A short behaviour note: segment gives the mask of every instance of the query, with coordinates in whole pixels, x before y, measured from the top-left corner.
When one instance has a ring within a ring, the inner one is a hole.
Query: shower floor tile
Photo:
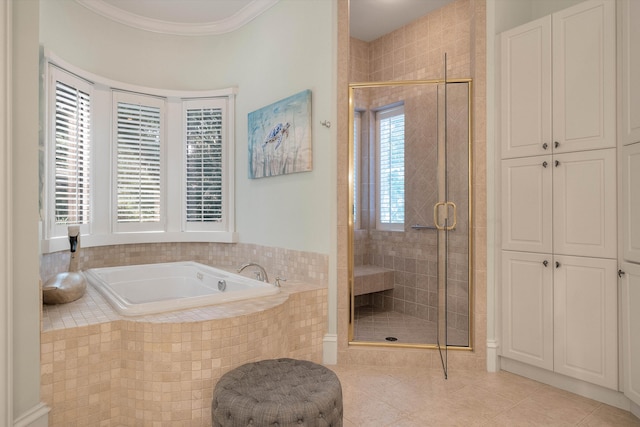
[[[354,341],[394,343],[399,344],[435,344],[437,340],[437,323],[421,319],[398,312],[367,305],[356,308],[354,315]],[[467,333],[450,328],[448,332],[449,345],[466,345]]]

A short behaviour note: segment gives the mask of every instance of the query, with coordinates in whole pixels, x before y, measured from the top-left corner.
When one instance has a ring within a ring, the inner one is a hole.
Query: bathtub
[[[113,307],[120,314],[126,316],[137,316],[198,307],[276,294],[280,290],[276,286],[195,262],[165,263],[89,269],[84,274],[88,283],[96,289]]]

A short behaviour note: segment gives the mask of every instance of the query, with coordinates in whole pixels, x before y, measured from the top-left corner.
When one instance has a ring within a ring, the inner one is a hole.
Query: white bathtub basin
[[[176,262],[174,263],[165,263],[89,269],[84,272],[87,282],[103,295],[116,311],[125,316],[133,316],[151,314],[210,305],[276,294],[280,290],[276,286],[195,262]]]

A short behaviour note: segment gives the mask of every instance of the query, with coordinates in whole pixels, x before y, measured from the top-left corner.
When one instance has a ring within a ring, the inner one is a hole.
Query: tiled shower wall
[[[380,266],[394,270],[395,280],[394,289],[373,295],[358,297],[369,303],[435,322],[437,314],[438,289],[436,277],[437,255],[436,233],[432,230],[412,230],[411,224],[433,225],[433,205],[440,200],[438,193],[438,140],[442,138],[443,123],[437,123],[442,115],[443,91],[435,85],[415,86],[354,89],[354,104],[357,109],[362,110],[362,134],[359,169],[360,173],[359,200],[360,229],[357,233],[354,246],[355,256],[354,265],[367,264]],[[450,233],[449,248],[450,258],[447,270],[449,282],[448,308],[449,324],[456,329],[467,330],[469,324],[468,309],[469,293],[466,285],[469,275],[468,260],[469,244],[468,197],[465,193],[468,187],[468,101],[466,85],[449,85],[447,95],[447,111],[449,200],[455,200],[458,206],[458,223],[455,232]],[[405,176],[406,181],[405,232],[387,232],[375,230],[375,175],[372,162],[374,149],[369,140],[369,124],[375,120],[368,112],[400,102],[404,102],[406,127]],[[408,58],[410,51],[416,57],[422,29],[429,28],[428,19],[424,18],[404,28],[412,30],[416,39],[407,43],[407,33],[400,37],[395,33],[369,43],[351,38],[351,80],[359,82],[378,80],[414,80],[419,72],[407,74],[403,63],[418,65],[419,60]],[[463,41],[457,43],[458,52],[469,52],[468,29],[465,38],[458,35]],[[435,74],[419,78],[443,78],[444,58],[443,54],[439,61],[440,67]],[[465,63],[461,59],[447,53],[450,62]],[[469,25],[468,15],[458,25]],[[470,72],[453,77],[470,78]],[[432,59],[436,57],[435,48],[430,54]]]
[[[486,166],[486,0],[458,0],[370,43],[348,38],[348,0],[339,0],[339,72],[341,88],[345,88],[349,82],[433,79],[441,78],[443,73],[443,54],[447,53],[448,63],[447,70],[448,78],[473,78],[472,110],[473,114],[473,186],[472,259],[469,266],[472,270],[474,279],[472,302],[473,352],[449,352],[450,366],[484,369],[486,360]],[[409,365],[425,363],[425,358],[430,358],[433,366],[439,366],[440,361],[436,354],[418,349],[397,349],[350,346],[348,340],[349,312],[347,233],[348,179],[346,171],[348,167],[348,119],[348,101],[345,89],[340,89],[338,102],[339,106],[338,135],[341,142],[338,155],[338,196],[342,214],[338,220],[338,272],[339,360],[343,363]]]

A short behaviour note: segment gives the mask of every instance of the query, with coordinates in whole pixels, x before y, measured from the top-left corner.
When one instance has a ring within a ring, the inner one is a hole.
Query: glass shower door
[[[350,246],[350,344],[435,348],[442,350],[444,370],[448,348],[471,349],[471,341],[470,210],[470,79],[445,83],[441,81],[381,82],[354,84],[350,86],[350,107],[354,124],[351,141],[352,158],[350,220],[351,235]],[[390,110],[402,105],[403,117],[403,160],[397,166],[403,166],[401,195],[394,198],[403,211],[403,218],[394,230],[381,226],[379,209],[381,180],[377,176],[380,163],[377,117],[382,110]]]

